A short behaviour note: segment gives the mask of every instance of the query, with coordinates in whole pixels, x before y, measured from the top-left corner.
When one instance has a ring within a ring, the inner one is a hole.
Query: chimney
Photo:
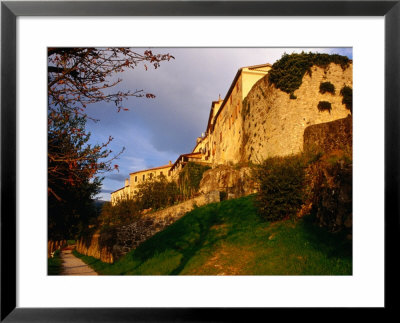
[[[129,186],[129,178],[127,179],[125,179],[125,187]]]
[[[172,162],[170,160],[169,163],[170,167],[172,164]]]

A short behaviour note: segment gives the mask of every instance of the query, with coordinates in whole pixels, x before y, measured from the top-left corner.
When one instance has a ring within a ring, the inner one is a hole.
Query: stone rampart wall
[[[220,193],[217,191],[212,191],[181,203],[156,212],[145,214],[139,218],[133,219],[131,223],[117,228],[112,232],[112,237],[108,241],[114,241],[112,245],[100,247],[100,242],[101,238],[99,233],[94,234],[89,242],[82,238],[77,245],[77,251],[82,254],[94,257],[104,262],[111,263],[123,256],[130,251],[138,247],[142,243],[157,233],[173,223],[192,210],[196,207],[220,201]]]
[[[290,99],[289,94],[278,89],[268,81],[268,76],[257,82],[244,100],[242,116],[244,120],[243,127],[244,137],[243,142],[242,161],[250,161],[258,163],[269,157],[296,154],[303,150],[303,138],[304,130],[311,125],[329,122],[335,120],[345,118],[351,113],[342,102],[342,97],[340,92],[344,85],[352,87],[352,65],[344,70],[338,65],[332,63],[326,69],[313,66],[311,76],[307,74],[303,77],[302,84],[299,89],[294,92],[296,99]],[[335,94],[328,93],[320,94],[319,89],[321,82],[331,82],[335,88]],[[317,104],[321,101],[331,102],[331,111],[320,111]]]
[[[304,132],[304,150],[316,149],[324,151],[322,152],[327,152],[335,150],[340,150],[347,149],[352,147],[352,117],[348,116],[347,118],[339,119],[331,122],[314,125],[307,127]]]

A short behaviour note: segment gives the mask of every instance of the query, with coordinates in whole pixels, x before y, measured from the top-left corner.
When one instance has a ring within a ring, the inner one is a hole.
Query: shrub
[[[111,252],[113,247],[117,242],[117,238],[118,226],[114,225],[113,226],[104,225],[101,229],[99,239],[98,241],[100,249],[106,248],[108,250],[107,251]]]
[[[333,84],[329,82],[324,82],[320,83],[320,90],[319,90],[321,94],[323,94],[327,92],[333,94],[335,94],[335,88]]]
[[[210,168],[209,166],[205,165],[198,164],[193,162],[188,162],[180,173],[178,181],[178,185],[180,192],[185,199],[193,197],[198,191],[200,182],[202,178],[204,172]]]
[[[318,104],[318,110],[321,111],[328,111],[330,112],[332,108],[331,105],[331,103],[326,101],[320,101]]]
[[[174,204],[180,197],[180,195],[177,184],[174,182],[168,182],[165,176],[161,176],[155,179],[149,180],[144,182],[138,186],[138,193],[136,197],[136,201],[140,210],[148,209],[150,208],[155,210],[169,206]]]
[[[340,94],[342,95],[343,99],[342,98],[342,103],[345,104],[346,108],[349,109],[352,113],[352,88],[348,86],[345,86],[341,89]]]
[[[62,261],[60,255],[60,250],[56,250],[53,255],[53,257],[48,258],[48,275],[60,275],[62,271]]]
[[[305,161],[303,156],[297,155],[298,156],[280,157],[275,157],[267,159],[255,172],[256,178],[259,185],[259,192],[256,199],[259,213],[263,218],[269,221],[276,221],[288,217],[293,217],[301,207],[305,197],[305,193],[303,189],[305,178]]]
[[[138,215],[140,210],[140,207],[136,200],[131,199],[126,200],[121,200],[113,206],[112,204],[108,202],[103,205],[101,214],[99,219],[102,225],[120,225],[129,222],[133,216]]]
[[[307,73],[311,75],[311,67],[314,65],[319,67],[326,68],[331,63],[335,63],[341,65],[342,69],[346,69],[352,61],[348,57],[335,54],[334,55],[315,53],[305,53],[303,52],[299,54],[295,53],[283,55],[280,60],[276,61],[269,72],[269,81],[277,88],[287,93],[292,93],[301,86],[303,77]]]

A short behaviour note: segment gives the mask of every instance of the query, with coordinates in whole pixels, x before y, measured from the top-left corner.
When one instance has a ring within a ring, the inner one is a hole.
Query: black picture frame
[[[56,1],[5,1],[1,3],[1,322],[126,322],[135,321],[142,322],[231,321],[253,321],[259,314],[264,315],[263,309],[193,308],[57,308],[16,308],[16,182],[16,53],[16,20],[18,16],[384,16],[385,22],[385,202],[385,306],[383,310],[388,311],[396,308],[395,293],[399,279],[395,264],[398,255],[399,235],[399,162],[400,58],[400,0],[393,1],[227,1],[103,1],[99,2],[87,1],[60,2]],[[377,314],[382,315],[382,309],[376,309]],[[273,309],[280,312],[288,309]]]

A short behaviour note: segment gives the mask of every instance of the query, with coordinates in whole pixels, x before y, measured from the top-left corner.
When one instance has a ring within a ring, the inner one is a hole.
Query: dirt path
[[[60,256],[63,262],[62,265],[62,270],[61,275],[98,275],[95,271],[86,264],[80,259],[74,256],[71,249],[64,249],[66,250],[62,250]]]

